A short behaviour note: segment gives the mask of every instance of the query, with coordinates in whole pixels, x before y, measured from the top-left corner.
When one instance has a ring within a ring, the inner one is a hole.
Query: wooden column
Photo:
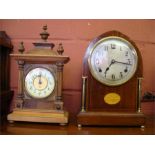
[[[24,99],[23,101],[24,95],[23,91],[24,87],[23,83],[24,81],[23,82],[24,74],[24,70],[23,72],[24,66],[24,61],[18,61],[18,70],[19,74],[18,78],[19,76],[18,83],[18,92],[17,97],[16,108],[23,108],[23,107]]]
[[[16,108],[20,108],[22,109],[23,107],[24,101],[23,97],[24,99],[24,93],[23,91],[24,87],[24,83],[23,79],[24,77],[24,73],[23,69],[24,71],[24,66],[25,62],[21,60],[19,60],[18,62],[17,60],[18,66],[18,70],[19,74],[18,79],[19,77],[18,82],[18,91],[16,103]],[[23,42],[20,42],[18,50],[20,54],[24,54],[23,53],[25,50]]]
[[[58,62],[57,64],[56,62],[57,68],[57,79],[58,77],[57,82],[58,80],[57,87],[57,94],[56,98],[57,102],[56,109],[63,109],[62,94],[62,89],[63,75],[63,68],[64,64],[62,62]]]

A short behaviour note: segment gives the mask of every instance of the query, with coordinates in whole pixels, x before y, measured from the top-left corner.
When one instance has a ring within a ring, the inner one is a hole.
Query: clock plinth
[[[10,121],[21,121],[32,122],[36,122],[53,123],[60,123],[60,124],[62,123],[67,124],[68,122],[68,118],[69,116],[67,111],[58,111],[50,110],[34,109],[23,109],[21,110],[17,109],[12,112],[14,113],[9,114],[7,118],[9,122]]]
[[[78,124],[83,125],[94,125],[111,126],[144,126],[145,124],[145,117],[143,113],[134,113],[116,112],[80,112],[78,116],[78,121],[77,119]]]
[[[116,31],[111,31],[101,35],[93,40],[89,45],[86,52],[83,62],[83,74],[82,97],[81,112],[78,113],[77,120],[78,126],[86,125],[90,125],[125,126],[145,126],[145,116],[141,110],[141,84],[143,75],[143,71],[142,60],[140,52],[134,42],[129,38],[120,32]]]
[[[67,111],[64,111],[64,104],[62,95],[63,73],[63,68],[65,64],[69,61],[69,57],[62,55],[63,49],[62,44],[59,44],[59,53],[53,50],[55,45],[52,43],[48,43],[47,39],[49,35],[46,31],[48,26],[43,26],[44,32],[41,33],[41,35],[43,42],[32,43],[36,47],[30,51],[24,52],[25,49],[22,41],[19,48],[19,54],[11,54],[11,56],[17,61],[19,74],[18,79],[18,91],[16,99],[14,101],[15,108],[14,108],[12,113],[7,116],[8,122],[15,121],[39,122],[51,123],[67,124],[69,115]]]

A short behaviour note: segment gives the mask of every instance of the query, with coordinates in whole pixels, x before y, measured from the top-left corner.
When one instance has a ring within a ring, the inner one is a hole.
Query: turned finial
[[[22,55],[25,50],[24,45],[24,44],[25,43],[21,42],[20,41],[18,50]]]
[[[47,29],[47,25],[44,25],[42,29],[44,30],[44,31],[40,33],[41,38],[45,41],[47,40],[49,35],[51,35],[46,31]]]
[[[63,55],[62,54],[64,51],[62,43],[60,43],[58,47],[57,51],[59,55]]]

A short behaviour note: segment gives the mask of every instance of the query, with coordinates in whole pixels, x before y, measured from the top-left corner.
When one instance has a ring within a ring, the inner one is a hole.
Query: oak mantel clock
[[[47,26],[44,26],[43,28],[44,32],[40,33],[42,40],[41,42],[33,43],[35,48],[27,52],[23,53],[24,49],[23,42],[21,42],[19,49],[20,54],[11,54],[12,57],[17,61],[18,65],[19,78],[18,83],[18,92],[17,97],[14,102],[15,103],[15,107],[12,113],[8,115],[7,119],[11,122],[16,121],[44,122],[51,123],[57,123],[64,124],[68,123],[68,112],[64,110],[62,95],[63,70],[63,65],[69,61],[69,56],[63,56],[62,54],[64,51],[62,44],[59,44],[57,52],[53,50],[54,44],[47,41],[49,34],[46,30],[47,30]]]
[[[83,75],[82,100],[81,111],[77,117],[78,126],[85,125],[106,125],[139,126],[144,127],[145,121],[145,117],[141,110],[140,99],[141,101],[141,82],[143,75],[142,68],[142,60],[140,52],[134,42],[128,37],[120,32],[116,31],[111,31],[103,34],[96,38],[90,43],[88,47],[84,58],[83,69]]]

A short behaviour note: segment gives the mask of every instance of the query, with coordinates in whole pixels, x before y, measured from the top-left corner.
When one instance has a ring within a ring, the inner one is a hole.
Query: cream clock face
[[[134,47],[126,40],[122,38],[118,37],[112,37],[112,36],[99,40],[92,49],[91,53],[88,59],[89,68],[91,73],[95,79],[104,84],[110,86],[115,86],[120,85],[126,82],[130,79],[131,79],[135,72],[137,68],[138,60],[137,53]]]
[[[53,91],[55,86],[55,82],[53,74],[48,70],[44,68],[34,68],[36,69],[32,69],[26,76],[25,81],[25,87],[27,92],[31,97],[38,98],[45,98],[49,96]]]

